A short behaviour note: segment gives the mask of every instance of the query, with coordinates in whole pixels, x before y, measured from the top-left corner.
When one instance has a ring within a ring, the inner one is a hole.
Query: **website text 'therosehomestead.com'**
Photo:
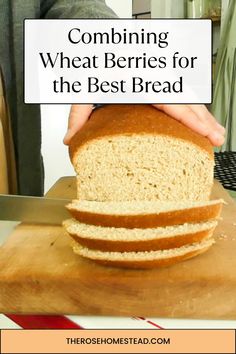
[[[112,337],[79,337],[74,337],[76,338],[68,337],[70,338],[66,338],[66,343],[69,345],[123,345],[121,344],[128,345],[134,345],[138,344],[143,345],[143,344],[162,345],[166,345],[171,343],[170,338],[160,337],[154,337],[150,338],[144,337],[122,337],[118,338]]]

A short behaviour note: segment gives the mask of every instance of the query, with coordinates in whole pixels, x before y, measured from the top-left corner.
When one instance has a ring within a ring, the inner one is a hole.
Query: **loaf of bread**
[[[161,250],[180,247],[184,245],[199,242],[206,238],[211,237],[218,221],[209,221],[204,223],[186,224],[175,226],[171,226],[155,228],[141,229],[134,228],[130,229],[122,228],[97,226],[80,223],[74,219],[69,219],[64,222],[64,226],[69,235],[77,242],[81,245],[89,248],[103,251],[118,252],[129,252],[150,251]]]
[[[69,150],[71,159],[77,175],[77,196],[79,200],[102,201],[140,201],[147,200],[176,201],[205,201],[209,199],[213,182],[213,170],[214,162],[213,149],[208,139],[201,136],[171,117],[149,105],[107,105],[95,110],[88,121],[83,127],[72,139]]]
[[[213,235],[222,207],[223,200],[209,200],[213,183],[214,156],[212,146],[208,140],[150,105],[107,105],[95,110],[86,124],[72,139],[69,149],[71,160],[77,174],[77,199],[72,201],[67,207],[73,217],[62,224],[72,240],[74,253],[104,265],[133,268],[149,268],[170,265],[191,258],[208,250],[214,242]]]
[[[177,248],[172,249],[155,251],[143,252],[104,252],[97,250],[89,249],[80,245],[76,242],[74,243],[73,248],[74,252],[79,255],[83,257],[88,258],[101,264],[106,265],[119,267],[126,268],[142,268],[140,269],[159,267],[164,266],[168,266],[193,257],[202,253],[206,251],[214,244],[214,238],[210,238],[202,241],[198,243],[195,243]]]
[[[130,202],[102,202],[73,200],[67,207],[72,216],[77,220],[83,223],[100,226],[129,228],[127,229],[138,228],[151,228],[165,226],[178,225],[188,223],[196,223],[219,218],[221,212],[223,200],[214,200],[203,202],[194,202],[190,201],[182,202],[145,201],[137,202],[138,201]]]

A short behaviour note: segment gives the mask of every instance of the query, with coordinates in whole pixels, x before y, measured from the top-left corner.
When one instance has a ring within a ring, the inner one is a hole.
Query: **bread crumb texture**
[[[103,252],[98,250],[94,250],[83,247],[76,242],[73,243],[73,248],[74,252],[84,257],[89,258],[96,260],[125,261],[148,261],[158,259],[175,258],[173,257],[183,256],[194,251],[202,250],[203,249],[207,249],[215,243],[214,239],[210,238],[201,242],[172,249],[155,251],[137,252]]]
[[[76,219],[67,219],[63,224],[65,228],[68,233],[73,235],[77,235],[82,238],[93,239],[97,239],[115,241],[140,241],[165,238],[171,236],[173,237],[186,234],[193,234],[201,231],[210,230],[214,230],[217,225],[217,221],[212,221],[200,223],[192,224],[186,224],[175,226],[162,227],[145,229],[136,229],[138,228],[130,229],[125,228],[105,227],[97,226],[85,224],[75,220]]]
[[[92,141],[83,146],[78,152],[76,161],[77,181],[78,199],[82,200],[105,201],[138,201],[149,200],[172,201],[201,201],[208,200],[210,195],[213,179],[213,169],[214,163],[208,153],[191,143],[173,138],[162,136],[144,136],[120,136],[108,137]]]
[[[85,200],[74,200],[69,204],[67,206],[69,210],[74,209],[80,211],[94,213],[98,213],[104,215],[104,216],[109,215],[142,215],[157,214],[179,210],[186,210],[190,208],[196,208],[208,206],[212,206],[225,203],[223,199],[217,199],[215,200],[203,201],[197,202],[189,201],[181,202],[183,201],[176,202],[164,201],[144,201],[140,202],[136,201],[135,202],[131,201],[117,202],[110,201],[106,202],[89,201]]]

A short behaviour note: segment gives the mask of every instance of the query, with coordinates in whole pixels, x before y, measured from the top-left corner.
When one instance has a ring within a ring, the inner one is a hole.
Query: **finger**
[[[221,146],[224,142],[225,138],[224,137],[225,132],[225,128],[218,123],[214,117],[207,109],[204,105],[189,105],[190,109],[192,109],[198,116],[202,121],[203,123],[207,124],[209,129],[209,133],[207,136],[214,146]]]
[[[186,105],[152,105],[155,107],[161,110],[171,116],[175,119],[187,126],[196,132],[197,132],[202,135],[206,136],[208,133],[208,129],[206,125],[199,119],[195,112],[194,112]]]
[[[225,141],[225,139],[223,135],[216,131],[212,131],[208,134],[207,138],[208,136],[208,138],[214,146],[218,146],[219,148],[219,146],[223,145],[224,141]]]
[[[218,123],[214,116],[209,112],[205,105],[188,105],[198,116],[203,122],[205,121],[206,123],[210,125],[213,130],[216,130],[223,135],[225,134],[225,129],[222,125]]]
[[[75,134],[78,130],[79,131],[84,124],[88,119],[93,109],[93,105],[72,105],[71,108],[68,121],[68,129],[66,134],[63,140],[64,144],[68,145],[70,143],[71,139]]]
[[[191,129],[196,132],[206,137],[210,140],[213,145],[218,146],[222,145],[224,141],[224,138],[222,134],[221,134],[217,131],[212,131],[210,127],[199,118],[198,116],[189,106],[185,105],[152,105],[155,107],[162,110],[163,111],[171,116]]]

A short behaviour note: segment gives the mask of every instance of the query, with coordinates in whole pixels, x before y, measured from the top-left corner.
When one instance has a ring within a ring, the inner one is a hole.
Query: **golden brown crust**
[[[213,228],[193,233],[186,234],[175,236],[171,236],[163,238],[150,240],[126,241],[118,241],[95,239],[85,238],[75,234],[69,234],[73,239],[81,245],[90,249],[113,252],[129,252],[152,251],[177,248],[185,245],[199,242],[211,236],[215,228],[214,226]]]
[[[159,110],[150,105],[116,105],[107,105],[97,109],[92,113],[89,120],[80,131],[75,134],[71,141],[69,148],[70,157],[73,164],[76,165],[76,155],[80,147],[92,140],[101,138],[105,136],[142,134],[161,135],[174,137],[185,140],[194,144],[207,152],[213,160],[214,159],[213,148],[208,139],[196,133],[176,120]]]
[[[180,210],[178,210],[156,214],[130,215],[111,215],[94,213],[79,211],[70,207],[68,209],[71,215],[77,220],[83,223],[97,226],[127,228],[153,228],[165,226],[171,226],[178,225],[186,223],[196,223],[218,218],[220,215],[222,207],[222,203],[220,202],[215,204]]]
[[[175,256],[168,258],[152,260],[143,261],[119,261],[105,260],[101,260],[84,257],[102,265],[114,267],[127,268],[142,269],[146,269],[169,266],[180,262],[194,257],[207,251],[211,246],[211,245],[198,250],[192,251],[180,256]]]

